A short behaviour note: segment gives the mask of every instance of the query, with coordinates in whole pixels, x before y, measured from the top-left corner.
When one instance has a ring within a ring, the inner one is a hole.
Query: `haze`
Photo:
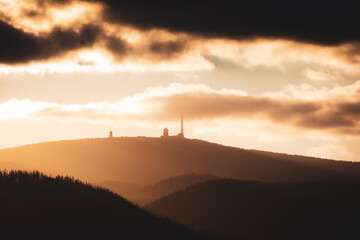
[[[325,6],[303,2],[291,8],[284,2],[260,4],[246,3],[240,8],[232,9],[230,0],[216,6],[209,2],[207,7],[197,2],[192,4],[157,1],[151,3],[124,3],[108,0],[54,0],[50,1],[34,0],[0,0],[0,142],[0,149],[38,142],[67,139],[107,137],[109,131],[113,131],[115,136],[161,136],[163,127],[168,127],[171,135],[180,131],[180,116],[184,115],[186,136],[238,147],[354,161],[359,160],[360,92],[360,40],[355,9],[329,3]],[[283,9],[293,9],[289,13]]]

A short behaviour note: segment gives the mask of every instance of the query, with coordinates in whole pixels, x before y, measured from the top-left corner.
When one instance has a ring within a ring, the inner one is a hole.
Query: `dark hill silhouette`
[[[194,184],[196,184],[217,178],[213,175],[205,174],[199,174],[192,173],[165,179],[145,187],[141,187],[131,184],[122,182],[110,181],[106,181],[95,183],[98,185],[107,188],[120,195],[124,197],[128,200],[141,206],[151,202],[165,196]]]
[[[134,184],[125,182],[115,181],[102,181],[94,183],[95,186],[99,186],[105,188],[106,188],[119,195],[123,197],[132,202],[134,202],[132,200],[133,196],[137,194],[137,192],[141,190],[142,188],[141,186]]]
[[[115,181],[129,182],[138,185],[148,185],[163,179],[192,172],[203,174],[210,174],[224,178],[233,178],[245,180],[270,181],[305,180],[338,179],[360,179],[360,163],[327,160],[323,159],[242,149],[224,146],[199,140],[170,138],[166,139],[141,137],[132,138],[128,137],[119,138],[85,139],[42,143],[0,150],[0,169],[3,162],[12,163],[22,169],[32,170],[36,169],[49,174],[71,175],[89,182],[96,182],[111,179]]]
[[[194,229],[237,239],[257,240],[270,239],[278,240],[341,239],[360,239],[360,233],[358,229],[360,222],[360,182],[343,182],[339,181],[317,182],[276,183],[245,182],[237,180],[214,180],[195,185],[167,196],[146,206],[145,208],[161,216],[166,216],[173,220],[185,224]]]
[[[193,173],[191,174],[187,174],[166,179],[144,187],[139,192],[144,199],[149,202],[160,198],[168,195],[177,191],[185,188],[189,186],[210,180],[216,179],[217,177],[213,175],[207,174],[197,174]]]
[[[190,231],[182,225],[173,223],[169,220],[157,218],[106,189],[96,188],[69,177],[48,177],[38,172],[30,173],[18,171],[0,172],[0,209],[1,215],[0,222],[1,230],[0,235],[2,239],[129,239],[206,239],[202,236]]]

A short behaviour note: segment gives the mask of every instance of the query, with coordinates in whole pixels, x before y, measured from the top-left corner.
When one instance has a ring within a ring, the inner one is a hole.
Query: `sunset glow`
[[[303,39],[299,37],[261,34],[241,37],[226,33],[212,34],[212,30],[182,29],[181,25],[172,27],[154,22],[152,27],[141,21],[137,22],[121,10],[115,15],[106,1],[82,1],[0,0],[0,24],[4,44],[15,43],[1,48],[0,71],[0,131],[5,132],[27,131],[27,127],[37,131],[36,137],[29,134],[22,140],[0,140],[0,147],[4,148],[46,140],[68,139],[105,136],[111,128],[117,136],[127,135],[134,136],[139,135],[160,136],[162,127],[171,126],[171,130],[176,131],[180,115],[184,115],[188,136],[234,146],[357,161],[360,151],[352,146],[359,144],[360,124],[360,92],[359,41],[337,40],[330,43],[317,39]],[[58,123],[65,132],[48,131],[47,127],[55,127]],[[82,121],[87,127],[87,135],[77,127]]]
[[[0,0],[0,218],[1,240],[45,239],[88,240],[130,239],[135,240],[155,239],[160,240],[260,240],[359,239],[360,187],[360,52],[359,9],[355,3],[344,1],[248,1],[226,0],[219,1],[113,0]]]

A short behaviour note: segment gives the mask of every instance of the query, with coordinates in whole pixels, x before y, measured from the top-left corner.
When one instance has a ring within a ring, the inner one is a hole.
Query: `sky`
[[[237,147],[353,161],[360,160],[360,37],[357,9],[346,2],[320,4],[313,1],[242,1],[226,0],[215,3],[207,1],[159,1],[67,0],[0,0],[0,149],[39,142],[69,139],[107,137],[110,130],[117,136],[161,136],[163,128],[167,127],[173,135],[179,133],[181,113],[184,117],[185,136]]]

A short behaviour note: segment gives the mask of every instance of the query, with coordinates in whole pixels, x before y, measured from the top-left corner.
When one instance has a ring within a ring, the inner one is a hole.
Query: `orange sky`
[[[32,46],[37,47],[37,52],[26,51],[16,55],[7,56],[5,50],[0,57],[0,133],[0,148],[51,140],[70,139],[93,137],[105,137],[111,129],[116,136],[159,136],[166,125],[172,134],[178,133],[180,114],[184,113],[186,137],[198,138],[233,146],[356,161],[360,160],[358,147],[360,130],[360,72],[359,57],[354,50],[357,45],[352,43],[343,43],[335,45],[324,45],[289,39],[260,37],[248,39],[203,36],[187,32],[177,32],[160,28],[145,29],[125,23],[105,21],[102,13],[107,6],[99,1],[69,1],[65,4],[47,2],[38,7],[39,1],[0,0],[0,19],[3,27],[19,34]]]

